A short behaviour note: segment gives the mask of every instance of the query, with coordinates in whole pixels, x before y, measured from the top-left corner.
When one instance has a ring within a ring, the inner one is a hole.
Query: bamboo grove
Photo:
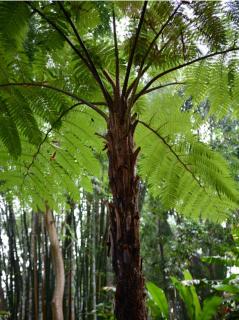
[[[238,2],[205,2],[181,1],[153,2],[50,2],[0,2],[0,127],[1,151],[0,166],[1,193],[9,202],[17,200],[20,206],[45,215],[45,225],[51,244],[55,278],[55,291],[52,302],[53,319],[63,319],[64,265],[51,211],[60,212],[66,208],[68,203],[81,201],[80,190],[94,193],[94,185],[100,184],[104,188],[109,188],[110,197],[105,200],[108,214],[107,225],[108,250],[111,256],[116,288],[114,310],[116,319],[146,320],[147,316],[145,301],[145,283],[142,270],[143,264],[140,254],[140,202],[142,185],[146,185],[152,196],[158,197],[165,211],[174,210],[185,215],[221,221],[238,208],[238,189],[225,158],[196,135],[211,115],[219,118],[229,114],[236,117],[238,101]],[[209,109],[203,115],[199,112],[203,104]]]
[[[1,316],[11,311],[11,319],[52,319],[51,302],[55,288],[54,273],[52,267],[50,249],[43,214],[33,213],[26,211],[18,212],[13,204],[2,202],[1,221],[1,242],[8,239],[5,245],[9,247],[9,252],[2,247],[1,254],[1,291],[6,285],[7,295],[1,295]],[[99,305],[97,313],[104,312],[100,308],[100,302],[108,300],[108,313],[112,315],[112,307],[110,303],[112,275],[111,270],[107,273],[107,251],[105,235],[106,215],[106,206],[98,194],[94,199],[91,195],[82,194],[81,205],[70,203],[69,208],[64,216],[58,216],[55,223],[58,235],[63,234],[59,238],[62,244],[62,254],[65,266],[65,289],[63,306],[65,319],[93,319],[96,308],[96,300]],[[107,303],[104,309],[107,316]],[[7,277],[4,282],[4,272]]]
[[[81,193],[81,204],[70,202],[67,210],[55,215],[55,224],[61,246],[65,269],[65,288],[63,304],[64,319],[70,320],[74,319],[95,320],[113,319],[114,280],[108,251],[106,227],[107,223],[107,210],[105,202],[107,195],[99,191],[92,194],[86,193]],[[26,210],[20,210],[16,204],[1,198],[0,229],[0,239],[1,243],[0,260],[1,271],[0,276],[0,284],[1,318],[6,319],[18,319],[52,319],[51,302],[55,286],[54,273],[48,237],[44,221],[44,215]],[[145,198],[140,200],[146,204],[143,216],[145,226],[142,229],[142,255],[144,259],[144,272],[147,278],[160,284],[170,298],[173,311],[171,319],[185,319],[184,307],[181,303],[178,295],[170,284],[169,274],[179,274],[184,266],[185,260],[191,261],[188,266],[195,277],[206,276],[209,282],[224,278],[226,274],[225,266],[211,263],[206,266],[202,263],[198,264],[198,256],[191,254],[202,247],[204,255],[208,254],[209,249],[211,255],[221,254],[222,256],[226,254],[226,250],[232,250],[232,243],[229,231],[214,223],[193,222],[180,216],[174,217],[178,220],[176,234],[167,223],[167,216],[175,216],[173,212],[166,214],[160,209],[157,201]],[[207,297],[208,285],[203,284],[202,290]],[[168,247],[177,247],[170,254]],[[190,234],[194,236],[193,247],[191,238]]]

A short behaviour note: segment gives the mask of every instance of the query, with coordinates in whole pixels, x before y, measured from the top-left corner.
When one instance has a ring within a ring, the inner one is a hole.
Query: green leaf
[[[192,285],[185,285],[180,281],[174,277],[170,277],[174,285],[178,291],[180,296],[185,304],[187,311],[188,314],[191,320],[200,320],[199,315],[200,317],[201,309],[199,299],[194,286]],[[188,270],[184,270],[184,276],[185,280],[192,280],[192,277]]]
[[[154,283],[150,282],[146,282],[146,287],[150,295],[150,297],[160,310],[161,313],[164,318],[168,319],[169,317],[169,308],[167,300],[164,292],[161,288],[157,287]]]
[[[216,314],[219,306],[222,302],[222,298],[218,296],[212,296],[214,297],[210,297],[204,300],[203,304],[203,308],[200,316],[200,320],[209,320],[213,319],[213,318]]]
[[[217,285],[213,287],[218,291],[223,291],[234,294],[238,294],[239,292],[239,287],[238,285],[226,284],[219,284],[221,285]]]

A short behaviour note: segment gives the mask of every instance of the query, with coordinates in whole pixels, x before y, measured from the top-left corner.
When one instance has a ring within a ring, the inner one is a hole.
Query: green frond
[[[97,83],[93,77],[92,74],[90,74],[88,69],[75,53],[73,53],[72,56],[72,60],[71,65],[67,68],[66,73],[67,74],[72,78],[70,79],[74,79],[73,84],[74,82],[74,92],[78,93],[79,94],[83,97],[89,99],[94,99],[95,101],[99,100],[100,101],[103,99],[102,94],[98,87]]]
[[[212,150],[206,145],[197,140],[189,130],[187,134],[175,135],[171,135],[171,129],[167,132],[160,129],[160,118],[151,118],[150,127],[154,129],[163,139],[163,140],[153,132],[144,127],[137,128],[137,142],[141,147],[142,152],[139,162],[139,170],[141,175],[147,182],[152,194],[161,199],[162,203],[166,209],[175,208],[180,212],[190,216],[194,216],[209,217],[213,220],[222,220],[233,210],[238,206],[238,191],[235,183],[231,175],[225,159],[218,153]],[[175,126],[177,130],[177,124]]]
[[[190,96],[196,104],[198,104],[207,98],[207,91],[210,80],[210,73],[211,65],[206,62],[207,61],[202,61],[201,63],[192,65],[186,69],[185,74],[186,83],[185,92],[186,96]]]
[[[12,120],[23,135],[28,138],[31,143],[38,144],[40,141],[42,136],[36,120],[34,115],[28,103],[28,102],[21,94],[16,88],[14,92],[10,91],[8,96],[5,101],[5,104],[9,114],[12,119]]]
[[[209,147],[202,143],[198,142],[193,142],[195,143],[191,143],[191,149],[189,153],[187,161],[193,169],[194,172],[199,175],[203,182],[206,184],[207,181],[210,181],[211,186],[215,188],[218,193],[223,194],[233,201],[238,202],[237,194],[235,192],[235,183],[232,178],[229,170],[228,165],[223,157],[218,153],[209,149]]]
[[[21,153],[21,144],[17,128],[9,115],[2,113],[0,116],[0,138],[9,152],[9,153],[15,157],[19,156]],[[1,107],[0,105],[0,109],[1,111]]]
[[[178,94],[177,90],[174,91],[171,89],[166,88],[161,91],[160,95],[156,94],[151,96],[150,101],[144,109],[143,115],[142,113],[144,121],[148,123],[152,127],[160,131],[164,136],[168,136],[175,137],[179,134],[187,135],[190,134],[191,136],[192,125],[191,118],[190,120],[191,115],[186,112],[182,112],[181,110],[184,104],[185,100],[183,96]],[[183,131],[182,128],[182,123],[183,125]],[[169,95],[169,90],[171,91]]]
[[[7,50],[8,54],[14,55],[19,48],[22,48],[24,39],[26,35],[28,28],[28,21],[30,17],[30,13],[27,6],[24,2],[17,1],[9,2],[1,1],[0,6],[0,46]]]
[[[231,110],[237,106],[238,102],[238,85],[239,85],[237,72],[234,72],[230,66],[230,62],[226,64],[219,60],[215,62],[209,63],[205,61],[187,68],[184,79],[186,83],[185,87],[185,92],[186,96],[192,97],[192,101],[196,104],[196,106],[207,99],[210,107],[209,114],[213,114],[219,117],[222,117],[228,114]]]
[[[92,187],[91,178],[100,176],[100,166],[97,157],[98,150],[102,149],[99,139],[95,134],[96,131],[101,132],[105,129],[101,117],[97,117],[92,118],[91,111],[86,110],[82,105],[79,110],[65,115],[61,120],[62,122],[60,127],[53,127],[46,138],[43,134],[36,147],[27,139],[21,139],[22,147],[24,151],[14,162],[14,169],[11,165],[9,157],[1,160],[1,166],[4,171],[0,172],[0,179],[2,182],[1,190],[8,193],[8,190],[15,190],[15,192],[24,203],[39,208],[44,208],[44,202],[47,200],[53,209],[59,210],[59,206],[65,201],[66,194],[70,195],[75,201],[79,201],[80,191],[80,187],[85,187],[88,191],[92,191]],[[57,108],[58,99],[55,103],[56,110],[60,108],[60,103]],[[29,93],[33,94],[34,90]]]
[[[226,44],[227,40],[226,34],[227,30],[226,26],[228,21],[226,21],[226,15],[219,17],[219,16],[223,9],[223,2],[205,1],[198,2],[193,2],[192,5],[193,10],[197,18],[194,23],[196,31],[202,35],[200,36],[205,38],[210,44],[213,49],[217,49]]]

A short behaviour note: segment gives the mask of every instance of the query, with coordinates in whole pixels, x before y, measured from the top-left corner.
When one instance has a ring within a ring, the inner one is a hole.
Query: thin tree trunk
[[[107,237],[108,233],[106,229],[106,223],[105,204],[103,200],[101,199],[100,207],[99,228],[99,240],[97,256],[97,265],[98,275],[97,284],[98,300],[100,303],[102,299],[104,299],[101,288],[106,286],[107,284],[107,245],[106,247],[107,241]]]
[[[25,257],[27,262],[29,262],[29,266],[27,268],[27,280],[25,286],[26,284],[26,291],[25,310],[25,319],[30,319],[31,309],[32,306],[31,301],[32,301],[31,296],[31,291],[32,293],[31,286],[31,272],[32,268],[31,253],[31,243],[28,232],[28,227],[27,214],[25,210],[23,212],[23,221],[24,231],[26,246],[26,251],[27,253]]]
[[[26,301],[28,301],[27,296],[27,284],[28,280],[27,278],[28,272],[27,274],[27,269],[26,265],[28,256],[27,248],[28,248],[26,243],[25,234],[23,231],[21,234],[21,239],[23,246],[23,256],[24,258],[22,262],[22,293],[21,302],[21,318],[19,319],[25,320],[26,316]],[[24,228],[23,215],[21,215],[21,230],[24,231]]]
[[[33,265],[33,272],[34,296],[34,319],[38,319],[38,279],[37,260],[37,230],[38,218],[37,213],[33,212],[32,232],[32,247]]]
[[[46,256],[46,240],[44,227],[44,223],[43,222],[41,226],[42,228],[42,266],[42,291],[41,295],[42,303],[42,310],[43,320],[47,320],[46,303],[46,274],[47,270],[46,261],[47,257]]]
[[[139,223],[138,193],[139,185],[139,179],[135,174],[137,155],[140,149],[134,150],[134,129],[137,123],[128,113],[127,107],[121,99],[114,103],[109,115],[107,140],[107,144],[109,163],[109,181],[111,190],[113,197],[113,201],[109,204],[110,224],[110,230],[112,257],[112,261],[116,279],[115,313],[117,320],[146,320],[146,314],[144,284],[144,278],[142,274],[142,262],[140,256]]]
[[[42,256],[42,243],[44,239],[43,240],[42,226],[44,223],[44,217],[42,213],[40,213],[38,214],[37,233],[37,244],[38,268],[38,274],[37,272],[38,280],[38,320],[43,320],[42,305],[42,297],[41,295],[43,287],[42,268],[43,263]]]
[[[79,211],[80,231],[80,240],[78,237],[77,230],[77,226],[78,224],[75,218],[75,215],[73,215],[73,223],[75,242],[74,240],[75,261],[75,267],[74,269],[73,280],[75,277],[74,286],[78,290],[74,290],[74,306],[73,304],[74,312],[74,316],[77,320],[80,316],[81,311],[82,284],[81,278],[82,270],[83,270],[81,262],[82,262],[81,255],[81,251],[79,250],[79,246],[76,244],[80,243],[80,247],[82,251],[82,247],[81,245],[82,241],[82,225],[81,220],[82,222],[82,216],[81,207],[79,204]]]
[[[4,264],[2,260],[4,259],[2,252],[0,250],[0,309],[1,311],[5,311],[7,310],[7,306],[4,294],[3,285],[2,272],[7,270],[4,268]],[[0,247],[3,248],[3,244],[2,235],[0,231],[0,233]],[[0,213],[0,226],[1,228],[3,224],[2,222],[2,218]],[[1,230],[2,230],[2,228],[0,229]]]
[[[86,301],[87,289],[85,283],[85,278],[89,275],[86,275],[86,271],[85,267],[86,263],[85,264],[86,256],[86,229],[83,223],[83,215],[84,193],[82,196],[81,205],[79,206],[80,218],[79,220],[80,224],[80,248],[79,252],[80,262],[80,268],[78,264],[77,266],[79,274],[80,275],[76,274],[79,278],[81,292],[80,293],[80,300],[78,295],[77,297],[76,295],[76,302],[79,298],[80,310],[80,320],[82,317],[82,320],[86,320]]]
[[[70,287],[71,293],[71,302],[70,304],[71,308],[70,312],[70,316],[69,320],[75,320],[75,298],[74,300],[75,294],[75,287],[74,283],[75,273],[75,264],[73,252],[72,251],[72,264],[70,274],[71,272],[71,289]],[[72,250],[73,251],[73,247]]]
[[[45,285],[44,291],[45,291],[46,315],[46,319],[52,319],[52,312],[51,303],[48,303],[51,301],[54,291],[54,275],[52,270],[50,253],[50,249],[48,245],[48,239],[46,227],[46,223],[44,223],[44,242],[45,246],[44,250],[45,254],[45,277],[44,281]]]
[[[6,303],[4,295],[4,291],[1,285],[0,287],[0,309],[1,311],[5,311],[7,310]]]
[[[91,259],[90,254],[91,250],[90,235],[90,227],[91,222],[90,218],[91,214],[91,202],[92,200],[89,194],[87,194],[86,199],[86,211],[87,215],[86,217],[85,236],[85,240],[84,263],[84,270],[85,270],[83,275],[84,283],[85,303],[85,320],[89,320],[90,317],[89,317],[92,305],[90,297],[91,293]]]
[[[96,217],[98,214],[98,200],[96,190],[94,194],[94,200],[93,198],[94,203],[92,213],[92,220],[91,224],[92,224],[91,232],[92,250],[91,249],[92,257],[92,302],[93,316],[93,320],[97,320],[96,309],[96,303],[97,305],[96,296],[96,221]]]
[[[164,227],[164,226],[159,218],[158,223],[158,228],[159,246],[160,258],[161,262],[161,266],[163,282],[163,289],[167,296],[167,282],[165,270],[165,261],[164,250],[164,246],[162,236],[162,227]]]
[[[65,263],[66,278],[65,291],[64,306],[65,320],[74,320],[74,299],[72,290],[73,288],[73,263],[74,265],[73,258],[73,239],[72,239],[74,212],[75,206],[74,202],[70,199],[68,199],[68,203],[69,203],[71,209],[67,212],[66,213],[66,218],[65,222],[66,228],[65,233],[65,237],[63,253]]]
[[[63,304],[64,284],[65,280],[64,269],[64,265],[60,246],[57,234],[57,232],[53,217],[52,211],[46,205],[46,213],[45,217],[46,229],[50,240],[51,248],[51,252],[53,265],[55,276],[55,286],[52,301],[52,308],[53,320],[64,320],[63,313]]]
[[[20,270],[19,259],[17,249],[16,237],[17,229],[15,215],[12,204],[10,202],[8,205],[9,217],[7,214],[7,207],[6,210],[6,229],[8,237],[9,245],[9,260],[10,268],[9,266],[10,272],[10,303],[11,315],[13,319],[17,319],[21,300],[20,295],[21,295],[22,279]]]

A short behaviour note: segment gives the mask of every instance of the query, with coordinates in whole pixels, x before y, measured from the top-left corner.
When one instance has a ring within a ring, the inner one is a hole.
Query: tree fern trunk
[[[108,126],[107,143],[109,163],[109,180],[111,191],[113,196],[113,200],[109,205],[111,247],[113,264],[116,280],[115,313],[117,320],[146,320],[146,315],[144,285],[144,279],[142,273],[141,266],[139,232],[139,221],[138,192],[139,180],[135,173],[135,168],[137,156],[139,150],[134,150],[134,130],[136,123],[127,113],[127,109],[121,101],[115,105],[109,116]]]

